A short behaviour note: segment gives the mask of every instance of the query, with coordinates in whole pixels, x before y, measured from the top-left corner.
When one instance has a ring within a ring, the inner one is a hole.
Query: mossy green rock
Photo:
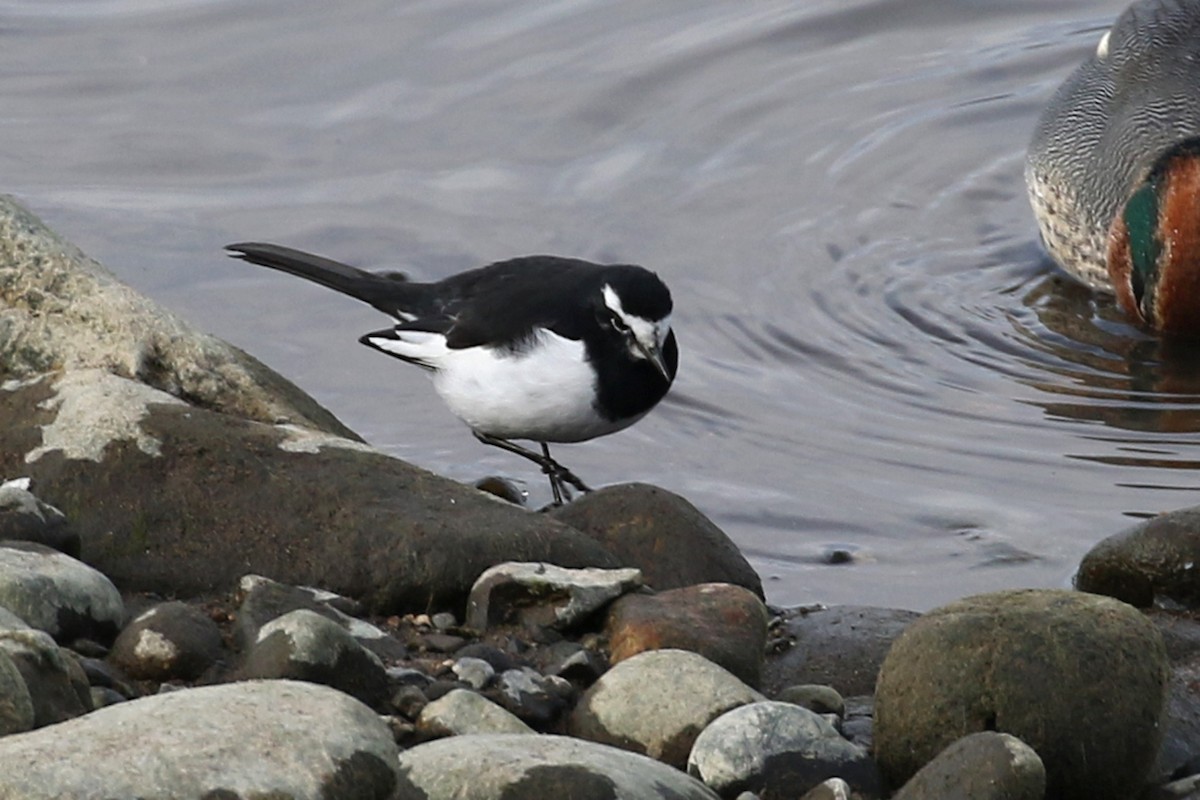
[[[1080,590],[1110,596],[1139,607],[1150,607],[1157,596],[1194,609],[1200,606],[1200,506],[1166,513],[1135,525],[1098,543],[1083,557],[1074,582]]]
[[[1159,743],[1169,666],[1164,644],[1156,628],[1137,610],[1111,598],[1060,590],[1020,590],[969,597],[930,612],[911,625],[895,642],[883,664],[877,686],[874,737],[877,762],[892,785],[899,786],[948,745],[967,734],[995,729],[1019,737],[1037,752],[1046,767],[1048,798],[1101,800],[1134,796],[1152,763]]]

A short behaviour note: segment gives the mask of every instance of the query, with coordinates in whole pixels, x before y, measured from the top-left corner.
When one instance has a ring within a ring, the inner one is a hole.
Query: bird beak
[[[639,341],[635,342],[639,350],[643,355],[658,371],[669,385],[672,381],[662,354],[659,348],[655,347],[648,347]]]

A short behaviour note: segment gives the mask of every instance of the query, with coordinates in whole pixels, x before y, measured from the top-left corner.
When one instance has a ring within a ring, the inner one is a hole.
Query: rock
[[[508,653],[501,650],[494,646],[481,642],[476,642],[465,646],[458,650],[457,654],[458,658],[476,658],[487,662],[497,672],[502,672],[511,669],[517,669],[527,664]]]
[[[795,704],[820,714],[832,714],[841,718],[845,713],[845,702],[841,695],[831,687],[811,684],[804,684],[786,688],[778,694],[776,699],[780,701]]]
[[[459,680],[476,690],[481,690],[487,687],[495,675],[495,670],[489,662],[478,658],[465,657],[457,660],[452,667],[452,671]]]
[[[1161,782],[1200,768],[1200,696],[1194,687],[1200,686],[1200,659],[1195,659],[1173,667],[1169,684],[1162,741],[1149,776],[1152,782]]]
[[[272,797],[386,800],[398,786],[397,749],[385,724],[369,709],[343,693],[313,684],[281,680],[247,682],[176,691],[114,705],[53,727],[0,738],[0,764],[20,764],[22,768],[0,770],[0,796],[28,800],[73,797],[135,798],[170,797],[179,800],[226,797]]]
[[[609,664],[603,656],[595,651],[576,642],[564,641],[547,647],[543,652],[545,659],[543,665],[545,674],[556,676],[586,687],[595,682],[608,668]]]
[[[1132,607],[1108,598],[1069,591],[1027,590],[973,596],[930,612],[908,628],[892,647],[881,670],[876,693],[874,745],[880,767],[893,786],[902,784],[953,741],[970,733],[992,730],[1016,735],[1039,754],[1045,766],[1049,795],[1064,800],[1122,798],[1135,794],[1153,760],[1159,742],[1168,671],[1164,645],[1156,628]]]
[[[881,796],[882,785],[877,768],[866,752],[842,738],[834,727],[816,713],[789,703],[764,701],[735,708],[714,720],[697,737],[687,762],[687,771],[725,798],[747,790],[769,797],[793,796],[813,789],[826,779],[840,776],[856,791],[867,796]]]
[[[1197,571],[1200,567],[1200,506],[1163,514],[1133,526],[1096,544],[1083,558],[1075,578],[1075,586],[1082,591],[1107,595],[1139,607],[1150,607],[1158,596],[1193,609],[1200,605],[1200,582]]]
[[[92,710],[90,690],[86,675],[74,658],[60,648],[47,633],[36,630],[0,631],[0,650],[5,653],[19,672],[28,690],[34,713],[33,727],[52,725],[84,714]]]
[[[873,751],[874,699],[874,695],[861,695],[845,698],[845,710],[838,727],[842,735],[850,741],[869,751]]]
[[[1046,771],[1037,753],[1018,738],[1007,734],[988,731],[968,735],[950,745],[922,768],[893,796],[891,800],[956,800],[963,797],[972,800],[1042,800],[1046,792]]]
[[[503,800],[507,798],[635,798],[639,800],[717,800],[717,796],[701,783],[680,772],[648,758],[611,747],[567,737],[502,734],[457,736],[419,745],[400,753],[399,766],[404,778],[394,800]]]
[[[0,541],[0,606],[7,608],[31,626],[48,633],[61,642],[82,636],[108,640],[115,636],[123,621],[124,609],[120,595],[108,578],[88,565],[49,547],[29,542]]]
[[[356,443],[288,426],[267,425],[187,405],[146,385],[97,370],[0,385],[0,474],[19,468],[33,477],[43,496],[72,517],[82,539],[82,556],[124,589],[186,597],[224,591],[248,571],[290,584],[314,584],[362,600],[368,609],[382,613],[462,605],[473,582],[487,567],[506,561],[546,561],[570,567],[618,567],[617,560],[591,539],[546,516],[521,510]],[[122,421],[117,427],[95,429],[95,419]]]
[[[648,586],[661,591],[704,583],[730,583],[746,588],[763,598],[761,580],[732,541],[713,523],[684,498],[659,488],[635,483],[607,487],[581,496],[572,502],[550,512],[551,516],[589,535],[617,557],[619,565],[639,568]]]
[[[80,538],[68,525],[65,515],[56,508],[41,501],[29,489],[31,481],[26,478],[6,481],[0,484],[0,540],[19,540],[37,542],[76,558],[80,556]]]
[[[420,713],[429,702],[423,691],[419,687],[412,685],[402,685],[396,689],[389,702],[391,706],[397,713],[410,720],[416,720]]]
[[[437,737],[470,734],[532,734],[536,732],[511,713],[473,691],[462,689],[456,689],[424,706],[417,720],[417,730],[426,736]]]
[[[30,626],[24,622],[21,618],[4,607],[0,605],[0,631],[7,630],[25,630],[30,629]]]
[[[498,676],[496,686],[499,698],[504,707],[525,721],[544,726],[557,719],[573,695],[573,688],[563,679],[543,676],[531,668],[524,668],[507,670]]]
[[[6,652],[0,649],[0,739],[11,734],[26,731],[35,726],[35,711],[29,691],[21,673]]]
[[[520,624],[530,628],[545,627],[564,630],[577,626],[613,600],[641,585],[641,573],[635,569],[568,569],[545,563],[520,563],[508,562],[491,567],[482,573],[472,587],[467,604],[466,627],[482,631],[499,624]]]
[[[372,706],[379,706],[388,698],[389,690],[386,672],[378,657],[366,650],[341,626],[311,611],[299,610],[285,615],[261,628],[257,640],[246,655],[240,674],[247,678],[288,678],[324,684],[345,692]]]
[[[223,645],[220,629],[208,615],[182,602],[174,601],[159,604],[140,614],[120,632],[109,655],[113,662],[132,678],[162,681],[174,679],[195,680],[222,657]]]
[[[831,686],[844,696],[873,694],[878,671],[894,639],[920,615],[915,612],[877,607],[837,606],[824,609],[798,608],[785,611],[773,634],[789,644],[781,653],[769,655],[764,666],[763,691],[774,697],[786,687],[798,684],[817,684]]]
[[[259,575],[243,575],[238,584],[241,600],[238,606],[234,628],[234,637],[239,649],[244,651],[252,645],[264,625],[292,611],[307,610],[318,614],[340,625],[364,647],[383,659],[403,659],[407,654],[404,644],[372,624],[348,614],[343,610],[354,603],[337,594],[312,588],[287,585]]]
[[[850,786],[844,780],[835,777],[827,780],[818,785],[804,795],[800,800],[851,800],[852,795]]]
[[[287,421],[341,436],[354,436],[329,413],[295,386],[242,351],[196,329],[117,280],[108,270],[56,235],[12,198],[0,195],[0,313],[5,333],[0,351],[0,364],[9,379],[33,378],[55,369],[78,370],[101,368],[110,373],[137,380],[164,393],[188,399],[200,407],[268,423]],[[0,474],[18,474],[1,469]]]
[[[612,667],[581,697],[570,717],[569,728],[571,735],[642,753],[682,769],[697,736],[709,722],[732,708],[765,699],[726,670],[689,651],[665,649],[640,653]]]
[[[617,600],[609,609],[605,629],[609,638],[611,659],[614,664],[643,651],[668,648],[690,650],[727,669],[751,687],[760,686],[767,629],[768,613],[761,600],[752,592],[739,586],[711,583],[664,591],[657,594],[631,594]]]

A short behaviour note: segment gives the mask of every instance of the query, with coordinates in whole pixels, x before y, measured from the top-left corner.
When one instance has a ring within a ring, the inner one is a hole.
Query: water
[[[135,287],[284,372],[379,447],[463,481],[494,471],[525,479],[536,503],[548,494],[539,475],[511,456],[481,448],[437,400],[423,375],[360,347],[355,338],[383,322],[371,309],[317,287],[224,258],[221,245],[254,238],[285,243],[358,264],[432,278],[513,255],[544,252],[647,264],[666,278],[676,298],[681,374],[667,402],[629,432],[555,452],[591,484],[646,480],[685,494],[733,536],[765,578],[772,602],[869,603],[923,609],[969,593],[1013,586],[1066,586],[1079,558],[1093,543],[1144,516],[1200,499],[1200,373],[1194,353],[1168,351],[1124,322],[1110,303],[1058,277],[1040,250],[1022,182],[1022,156],[1036,116],[1058,83],[1091,50],[1124,3],[984,0],[822,0],[740,3],[689,0],[344,2],[309,0],[12,0],[0,3],[0,184]],[[827,565],[835,552],[851,554],[850,564]]]

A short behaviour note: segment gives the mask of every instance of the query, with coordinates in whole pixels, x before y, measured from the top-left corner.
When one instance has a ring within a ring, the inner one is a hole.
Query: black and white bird
[[[428,283],[411,282],[398,273],[372,273],[308,253],[273,244],[242,243],[226,246],[234,257],[310,280],[365,302],[398,320],[395,326],[361,336],[361,343],[431,371],[434,387],[451,411],[468,425],[478,439],[536,462],[550,479],[555,504],[561,504],[569,483],[582,492],[590,490],[580,479],[550,456],[548,444],[578,442],[620,431],[638,421],[666,395],[677,371],[678,349],[671,326],[672,302],[669,290],[655,273],[636,265],[601,265],[582,260],[540,255],[510,259]],[[515,444],[513,438],[539,442],[540,453]]]

